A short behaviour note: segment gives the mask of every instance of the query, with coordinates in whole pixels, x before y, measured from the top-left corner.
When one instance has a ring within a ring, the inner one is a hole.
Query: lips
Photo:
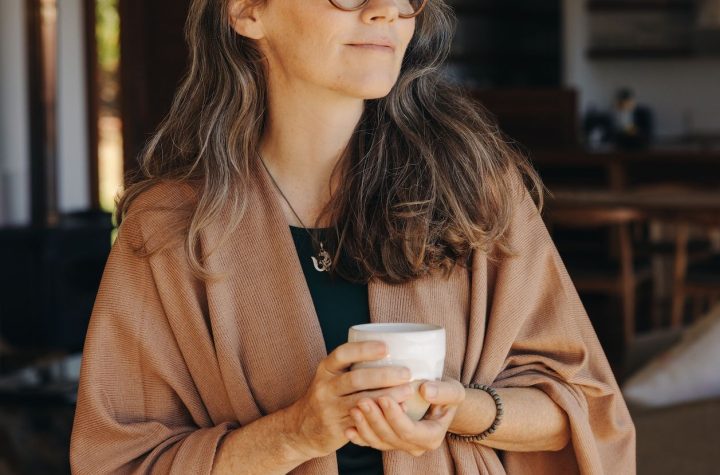
[[[355,47],[355,48],[364,50],[391,53],[393,53],[393,49],[387,46],[378,45],[374,44],[350,44],[349,46]]]
[[[351,46],[356,46],[377,47],[384,47],[394,51],[396,47],[394,42],[387,39],[381,39],[377,40],[373,40],[361,41],[349,44]]]

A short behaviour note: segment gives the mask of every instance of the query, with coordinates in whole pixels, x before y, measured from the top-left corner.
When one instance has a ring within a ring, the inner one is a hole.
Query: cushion
[[[720,396],[720,305],[705,317],[699,320],[686,330],[677,344],[653,358],[648,364],[628,378],[622,386],[622,391],[628,404],[651,407],[659,407],[712,398]]]

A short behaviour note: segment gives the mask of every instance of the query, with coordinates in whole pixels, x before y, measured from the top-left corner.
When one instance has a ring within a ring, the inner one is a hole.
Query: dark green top
[[[320,272],[315,269],[311,257],[313,253],[312,240],[306,229],[289,226],[320,324],[326,348],[328,353],[347,341],[348,330],[352,325],[370,323],[367,286],[350,282],[339,277],[332,280],[327,272]],[[336,452],[340,475],[383,475],[381,452],[375,449],[359,446],[350,442]],[[312,230],[319,241],[329,228],[316,228]]]

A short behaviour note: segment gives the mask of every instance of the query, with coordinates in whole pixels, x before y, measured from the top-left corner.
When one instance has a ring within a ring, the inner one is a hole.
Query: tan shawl
[[[192,278],[181,247],[168,249],[146,260],[134,256],[130,248],[167,230],[169,212],[139,212],[157,206],[173,206],[192,197],[188,187],[162,183],[142,194],[133,204],[107,262],[85,342],[70,454],[73,474],[138,473],[210,474],[218,444],[229,431],[293,403],[306,391],[319,361],[326,355],[322,334],[285,217],[268,177],[254,165],[246,215],[236,232],[206,260],[212,269],[230,271],[227,280],[205,284]],[[635,473],[635,433],[632,421],[592,327],[537,210],[526,192],[515,208],[510,231],[510,243],[520,255],[492,264],[483,253],[474,254],[471,272],[458,267],[447,281],[437,274],[395,287],[374,279],[368,286],[371,322],[427,322],[446,326],[448,347],[444,373],[465,383],[476,382],[502,387],[538,387],[570,415],[572,442],[559,452],[505,452],[503,466],[496,451],[476,443],[448,440],[438,449],[417,458],[399,451],[382,453],[385,474],[631,474]],[[336,457],[332,455],[301,464],[292,474],[337,474]],[[202,233],[203,252],[214,247],[227,216]]]

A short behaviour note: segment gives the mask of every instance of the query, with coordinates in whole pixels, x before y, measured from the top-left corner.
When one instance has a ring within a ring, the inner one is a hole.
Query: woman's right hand
[[[399,403],[406,401],[414,392],[409,382],[411,375],[407,367],[391,366],[372,368],[365,368],[348,371],[353,363],[382,359],[387,353],[385,343],[374,341],[344,343],[339,346],[320,362],[313,380],[305,395],[289,407],[293,427],[289,428],[296,437],[298,448],[309,458],[321,457],[332,453],[347,443],[349,439],[345,436],[345,430],[356,425],[348,412],[364,397],[375,398],[385,395],[391,397]]]

